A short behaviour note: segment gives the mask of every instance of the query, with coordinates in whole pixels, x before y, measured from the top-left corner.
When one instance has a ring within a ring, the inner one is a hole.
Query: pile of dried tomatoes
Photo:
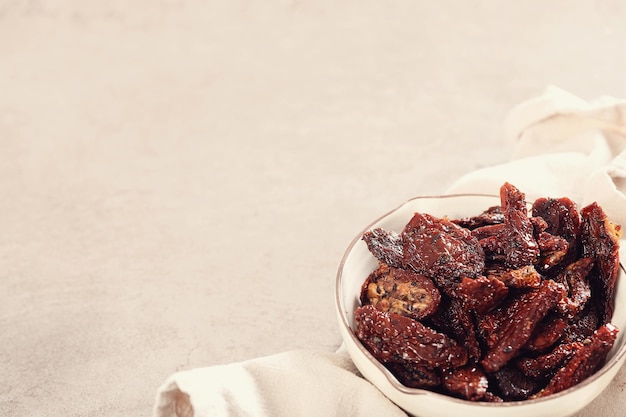
[[[620,227],[611,222],[596,202],[579,210],[569,198],[541,198],[533,202],[530,212],[524,194],[507,182],[500,189],[501,203],[474,217],[459,219],[440,218],[417,212],[400,233],[377,228],[364,233],[363,239],[379,265],[365,280],[360,296],[361,305],[355,312],[356,334],[366,348],[406,386],[426,389],[474,401],[516,401],[546,396],[571,387],[596,372],[604,363],[619,331],[612,323],[615,286],[619,268],[619,249]]]

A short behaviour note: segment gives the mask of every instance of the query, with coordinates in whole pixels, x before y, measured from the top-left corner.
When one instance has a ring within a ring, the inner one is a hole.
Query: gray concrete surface
[[[368,222],[411,196],[441,193],[463,173],[507,160],[512,145],[504,138],[503,121],[509,109],[553,84],[589,99],[603,94],[626,97],[625,56],[626,6],[620,1],[416,1],[192,1],[0,1],[0,414],[10,416],[149,416],[156,389],[169,374],[182,369],[237,361],[298,348],[332,351],[340,344],[333,304],[333,279],[345,246]]]

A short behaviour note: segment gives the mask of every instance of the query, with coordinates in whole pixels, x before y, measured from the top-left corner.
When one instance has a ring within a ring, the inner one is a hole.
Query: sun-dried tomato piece
[[[497,309],[494,315],[495,321],[495,328],[491,329],[485,325],[489,320],[482,320],[480,325],[483,333],[493,330],[493,334],[489,335],[490,342],[490,348],[480,363],[487,372],[495,372],[503,366],[512,358],[516,356],[519,351],[528,341],[537,325],[557,303],[564,293],[564,287],[551,280],[544,280],[538,288],[521,294],[517,297],[510,298],[509,302]]]
[[[565,330],[568,325],[568,319],[556,313],[550,313],[541,321],[538,324],[524,348],[529,350],[542,352],[553,346],[563,335]]]
[[[558,345],[550,352],[535,358],[522,358],[517,361],[517,366],[526,376],[537,378],[544,378],[547,376],[551,375],[573,357],[576,352],[583,347],[583,342],[578,342],[565,343]]]
[[[473,235],[477,238],[485,253],[485,256],[491,260],[502,262],[508,267],[514,269],[535,264],[540,254],[539,246],[534,237],[534,226],[528,216],[528,211],[526,205],[525,194],[509,183],[505,183],[500,189],[501,204],[505,223],[480,227],[472,231]]]
[[[504,222],[504,215],[502,211],[502,207],[498,205],[490,207],[486,210],[480,214],[476,216],[468,217],[453,220],[453,222],[460,226],[471,230],[480,227],[488,225],[499,224]]]
[[[472,314],[463,305],[462,301],[457,299],[444,296],[438,310],[429,320],[435,328],[451,337],[461,345],[466,347],[470,359],[475,362],[479,361],[482,356],[482,350],[479,342],[477,338],[477,333]]]
[[[539,286],[543,278],[531,264],[517,269],[510,269],[500,265],[486,269],[486,275],[491,278],[496,278],[504,283],[507,287],[516,288],[535,288]]]
[[[363,285],[360,298],[362,305],[371,304],[379,310],[399,314],[416,319],[424,318],[434,313],[439,305],[441,296],[439,291],[431,279],[422,275],[410,271],[392,267],[381,263],[377,269],[373,271]]]
[[[561,368],[556,373],[545,388],[535,395],[535,397],[543,397],[569,388],[577,384],[590,376],[598,370],[604,363],[608,354],[612,347],[617,336],[618,330],[614,325],[609,323],[601,326],[583,345],[580,349],[576,350],[572,358]]]
[[[507,300],[507,306],[501,306],[484,315],[478,315],[476,328],[479,335],[486,346],[490,349],[494,348],[498,342],[502,329],[508,320],[508,312],[506,307],[510,304],[510,300]]]
[[[568,252],[569,245],[566,239],[559,236],[556,236],[546,232],[542,232],[535,238],[539,247],[540,253],[539,259],[536,263],[536,267],[543,272],[547,271],[562,261]]]
[[[464,277],[454,290],[455,296],[462,301],[466,309],[474,311],[479,314],[484,314],[496,307],[508,295],[508,287],[501,281],[494,277],[487,277],[481,276],[477,278],[470,278]]]
[[[411,388],[434,388],[441,384],[441,378],[437,369],[432,368],[418,363],[407,363],[409,362],[399,363],[387,363],[386,366],[398,380],[402,384]]]
[[[496,392],[507,401],[516,401],[528,399],[533,394],[541,389],[541,383],[533,378],[529,378],[513,366],[504,366],[496,372],[491,375],[493,383],[492,385],[495,392]]]
[[[599,307],[594,303],[589,303],[582,311],[572,318],[570,320],[568,325],[564,331],[562,342],[567,343],[577,341],[582,341],[590,337],[593,333],[600,325],[600,318]]]
[[[528,217],[525,194],[509,183],[505,183],[500,189],[501,203],[507,227],[507,244],[505,255],[505,264],[513,268],[518,268],[527,265],[534,264],[539,254],[539,247],[533,236],[534,227]]]
[[[530,216],[529,219],[531,223],[533,226],[533,230],[535,237],[539,236],[539,235],[547,230],[549,226],[547,222],[541,217],[535,216]]]
[[[445,218],[441,219],[427,214],[415,213],[404,229],[402,235],[405,242],[404,251],[406,263],[410,268],[420,273],[437,278],[447,279],[464,276],[475,277],[480,275],[484,267],[484,254],[478,242],[467,229],[464,229]]]
[[[594,259],[590,258],[581,258],[576,261],[568,265],[554,280],[565,285],[568,290],[568,295],[559,306],[561,313],[571,318],[584,309],[588,301],[591,297],[591,288],[587,276],[593,267]]]
[[[484,398],[488,388],[488,380],[484,372],[475,366],[466,366],[464,367],[444,372],[442,380],[443,388],[448,392],[458,397],[472,401],[478,401]]]
[[[479,243],[483,249],[486,259],[493,262],[499,263],[503,263],[505,259],[505,253],[507,245],[506,241],[507,225],[503,223],[497,224],[483,226],[476,228],[471,231],[473,236],[478,239]]]
[[[393,231],[388,231],[381,228],[376,228],[365,232],[362,238],[369,250],[379,261],[394,267],[400,268],[404,267],[404,247],[402,236]]]
[[[429,367],[455,368],[462,366],[467,363],[468,357],[466,349],[459,345],[452,339],[444,334],[439,333],[417,321],[398,314],[381,312],[371,305],[367,305],[358,308],[355,313],[356,327],[356,334],[373,356],[382,362],[419,363]]]
[[[609,323],[612,317],[614,308],[614,296],[615,284],[619,268],[619,239],[621,235],[621,227],[612,223],[603,210],[597,203],[592,203],[581,210],[582,220],[581,224],[582,256],[596,259],[594,269],[596,273],[590,275],[591,285],[598,294],[597,300],[602,300],[601,307],[601,323]]]
[[[364,233],[363,239],[374,256],[381,261],[391,266],[412,270],[418,273],[432,277],[445,285],[452,280],[463,276],[474,277],[481,275],[484,265],[484,253],[477,239],[473,237],[470,231],[459,226],[444,218],[441,219],[427,214],[416,213],[400,234],[377,228]]]
[[[553,198],[538,198],[533,204],[532,215],[543,218],[547,224],[545,231],[555,236],[559,236],[563,238],[567,241],[568,245],[567,253],[563,259],[564,264],[569,264],[577,258],[580,245],[580,217],[575,203],[567,197],[557,199]]]

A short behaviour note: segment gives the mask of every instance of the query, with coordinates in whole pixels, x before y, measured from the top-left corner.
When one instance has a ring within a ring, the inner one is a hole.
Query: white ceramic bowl
[[[369,353],[354,334],[354,312],[360,304],[358,299],[362,283],[378,263],[361,238],[364,232],[376,227],[400,232],[416,211],[442,217],[459,218],[478,214],[489,207],[500,204],[499,197],[484,195],[453,195],[448,196],[414,198],[374,222],[356,236],[347,249],[340,265],[336,281],[336,304],[340,329],[347,351],[360,372],[386,396],[411,415],[422,417],[454,417],[463,416],[500,417],[564,417],[572,415],[586,406],[610,384],[626,358],[626,283],[620,281],[625,280],[624,272],[621,268],[616,291],[616,304],[612,322],[620,329],[615,345],[609,354],[605,365],[592,376],[571,388],[543,398],[523,401],[499,403],[472,402],[421,389],[415,389],[404,386],[380,363]]]

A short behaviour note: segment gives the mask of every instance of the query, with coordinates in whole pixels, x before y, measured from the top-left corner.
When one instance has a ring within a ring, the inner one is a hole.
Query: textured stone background
[[[176,370],[242,360],[298,348],[333,351],[340,344],[333,304],[334,275],[345,247],[367,223],[412,196],[441,193],[464,172],[506,161],[512,146],[504,136],[503,121],[511,107],[554,84],[586,99],[603,95],[626,96],[626,78],[623,74],[626,6],[620,1],[436,1],[175,1],[40,1],[0,0],[0,370],[0,414],[14,416],[148,416],[157,387]]]

